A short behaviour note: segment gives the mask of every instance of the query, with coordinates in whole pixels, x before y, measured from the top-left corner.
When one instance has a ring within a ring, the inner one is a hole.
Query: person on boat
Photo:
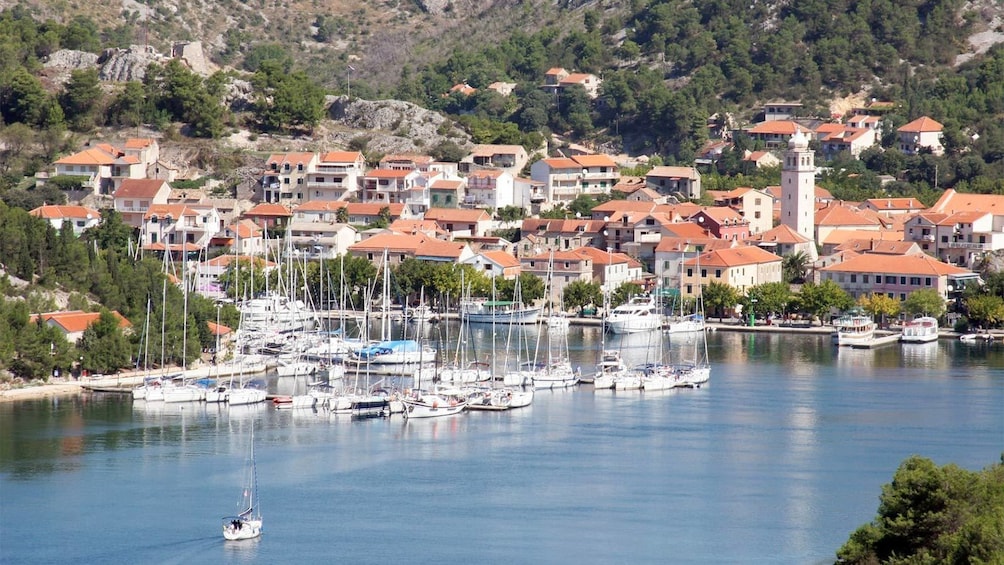
[[[242,525],[240,520],[236,519],[231,522],[231,526],[233,530],[238,530],[240,529]]]

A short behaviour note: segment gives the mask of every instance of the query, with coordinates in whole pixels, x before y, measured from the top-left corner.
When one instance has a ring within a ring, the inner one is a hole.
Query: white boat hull
[[[227,402],[232,406],[237,405],[243,405],[259,403],[266,401],[266,391],[258,389],[246,388],[232,389],[229,394]]]
[[[417,419],[449,416],[457,414],[463,411],[468,404],[464,401],[442,397],[435,395],[431,395],[416,399],[412,398],[404,399],[404,417],[411,419]]]
[[[626,334],[652,331],[660,328],[662,324],[661,319],[657,316],[648,316],[646,317],[638,317],[618,319],[608,319],[607,324],[610,331],[615,334]]]
[[[223,529],[224,538],[228,541],[238,541],[252,539],[259,537],[262,532],[262,520],[240,520],[239,526],[229,522],[224,524]]]

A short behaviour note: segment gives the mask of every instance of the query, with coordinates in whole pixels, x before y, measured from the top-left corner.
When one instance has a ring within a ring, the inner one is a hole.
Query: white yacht
[[[654,296],[646,295],[632,297],[628,302],[614,308],[610,313],[606,320],[607,327],[612,333],[619,334],[633,333],[649,331],[661,328],[663,319]]]
[[[843,317],[835,324],[836,328],[835,337],[837,345],[842,346],[851,346],[864,344],[869,342],[873,339],[877,324],[873,321],[872,317],[864,314],[859,313]]]

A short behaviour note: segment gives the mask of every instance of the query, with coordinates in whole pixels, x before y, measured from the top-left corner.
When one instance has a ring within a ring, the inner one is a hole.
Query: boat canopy
[[[403,353],[420,351],[420,344],[415,340],[395,340],[393,341],[384,341],[359,349],[356,354],[360,359],[367,359],[392,353]]]

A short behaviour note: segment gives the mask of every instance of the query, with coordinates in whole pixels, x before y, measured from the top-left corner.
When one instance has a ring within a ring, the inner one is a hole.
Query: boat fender
[[[432,408],[434,409],[438,409],[439,404],[438,401],[433,401]]]

